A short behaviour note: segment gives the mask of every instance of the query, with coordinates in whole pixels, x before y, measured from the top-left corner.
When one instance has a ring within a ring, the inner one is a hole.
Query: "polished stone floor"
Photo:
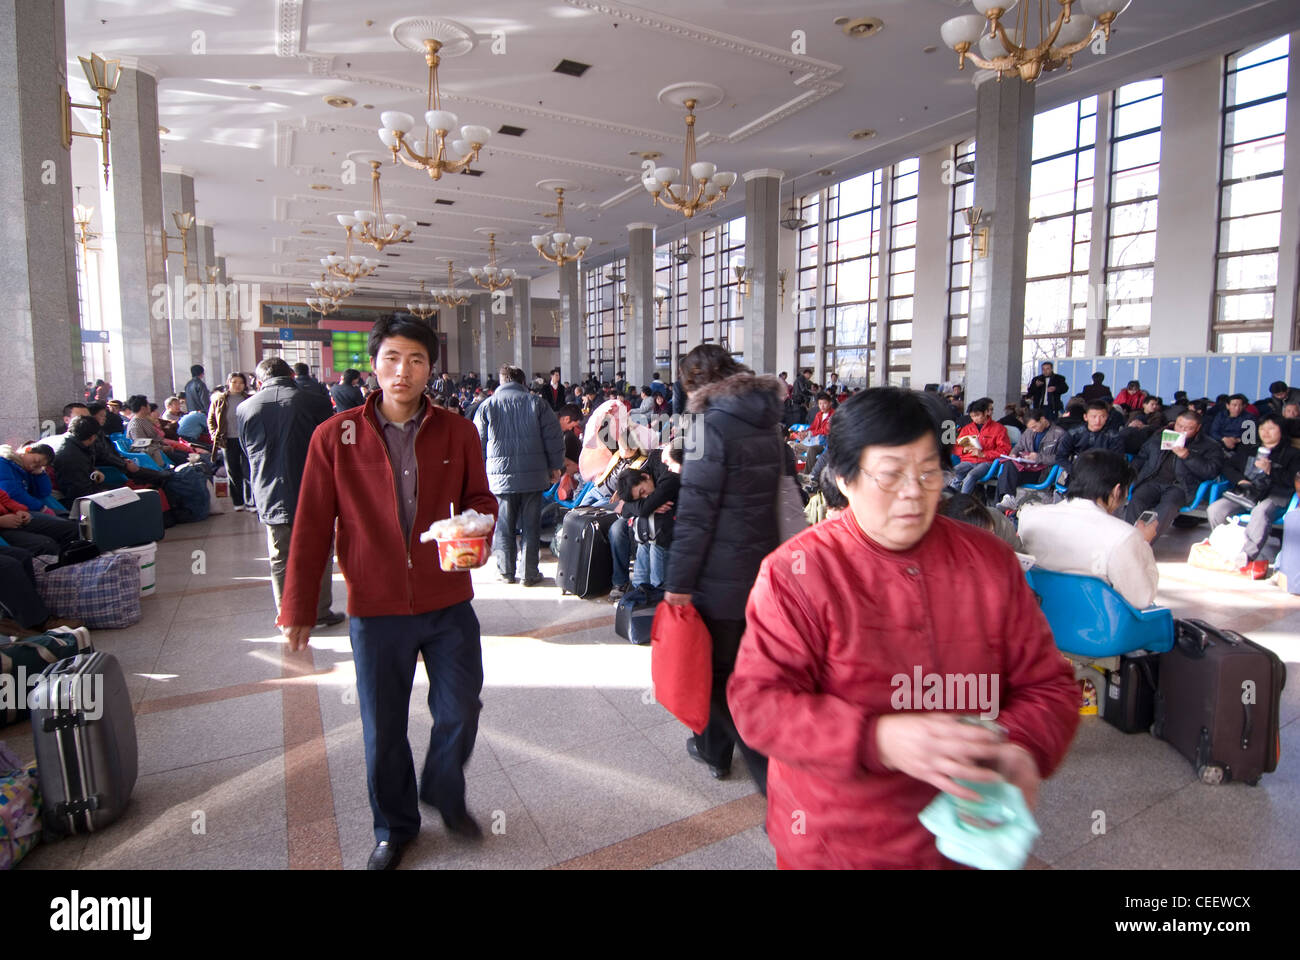
[[[275,627],[264,531],[253,514],[225,513],[200,524],[175,527],[159,545],[157,595],[144,600],[144,619],[130,629],[93,631],[95,648],[116,654],[126,671],[136,707],[140,770],[131,805],[122,819],[99,834],[37,846],[21,867],[100,869],[361,868],[373,846],[347,624],[315,633],[309,653],[289,655]],[[774,855],[762,829],[763,803],[739,760],[727,781],[716,781],[684,752],[687,731],[650,696],[649,649],[629,645],[614,635],[612,605],[560,596],[552,581],[533,589],[493,582],[490,567],[475,573],[476,609],[482,625],[485,678],[480,735],[467,771],[468,804],[488,832],[480,846],[452,837],[428,807],[420,839],[407,853],[402,868],[543,868],[772,869]],[[1260,786],[1204,786],[1174,748],[1145,734],[1125,736],[1097,718],[1085,718],[1067,760],[1043,788],[1038,815],[1042,833],[1030,865],[1039,868],[1298,868],[1300,856],[1300,601],[1268,583],[1197,570],[1182,562],[1200,530],[1175,530],[1157,545],[1162,575],[1159,601],[1183,615],[1229,625],[1278,651],[1292,674],[1282,707],[1282,763]],[[422,669],[411,701],[410,732],[418,763],[431,726]],[[31,755],[30,730],[22,724],[0,729],[0,736],[24,758]],[[344,610],[345,585],[335,573],[335,609]]]

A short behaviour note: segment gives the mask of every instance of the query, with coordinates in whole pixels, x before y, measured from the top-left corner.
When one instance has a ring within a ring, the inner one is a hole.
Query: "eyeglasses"
[[[862,469],[862,474],[874,480],[881,492],[891,493],[898,492],[912,475],[897,471],[886,471],[873,475]],[[941,490],[946,482],[946,477],[942,469],[932,469],[916,475],[915,479],[923,491],[934,492]]]

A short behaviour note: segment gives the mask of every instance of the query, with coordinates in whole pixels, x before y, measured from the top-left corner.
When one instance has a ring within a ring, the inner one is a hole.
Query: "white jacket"
[[[1140,609],[1152,604],[1157,593],[1158,571],[1151,547],[1133,526],[1109,514],[1096,503],[1077,498],[1050,505],[1028,505],[1021,512],[1018,532],[1026,552],[1034,556],[1039,566],[1054,571],[1098,577],[1111,585],[1132,605]]]

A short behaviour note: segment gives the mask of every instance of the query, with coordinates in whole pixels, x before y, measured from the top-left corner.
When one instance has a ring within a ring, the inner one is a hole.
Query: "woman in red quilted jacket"
[[[798,535],[767,555],[747,603],[746,629],[727,695],[735,726],[748,745],[769,757],[767,830],[781,866],[796,868],[953,868],[916,816],[941,790],[968,800],[976,795],[954,782],[1005,779],[1019,787],[1032,809],[1040,783],[1062,760],[1078,723],[1076,685],[1010,547],[984,531],[935,515],[945,480],[936,426],[917,393],[881,387],[854,395],[833,417],[827,459],[851,509]],[[980,714],[1001,726],[1001,733],[957,721],[961,714]]]

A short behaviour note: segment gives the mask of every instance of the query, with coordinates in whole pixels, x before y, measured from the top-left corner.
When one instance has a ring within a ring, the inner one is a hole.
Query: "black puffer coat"
[[[785,388],[776,377],[743,373],[697,389],[688,397],[688,421],[679,500],[665,583],[667,592],[692,594],[695,607],[709,619],[743,620],[747,599],[764,557],[778,546],[778,484],[787,472],[787,448],[779,430]]]

